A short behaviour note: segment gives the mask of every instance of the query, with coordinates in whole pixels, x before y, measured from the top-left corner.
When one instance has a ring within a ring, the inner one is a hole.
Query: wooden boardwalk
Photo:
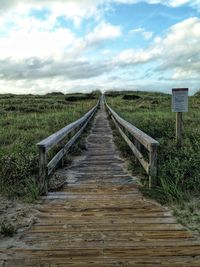
[[[178,224],[169,211],[158,204],[144,198],[138,190],[136,179],[130,176],[123,168],[123,162],[113,142],[111,129],[103,107],[97,112],[91,132],[87,140],[88,149],[84,152],[82,157],[69,168],[65,168],[61,171],[66,177],[67,181],[63,188],[57,192],[49,193],[44,199],[37,223],[22,235],[20,247],[14,247],[7,249],[1,249],[0,266],[6,267],[11,266],[41,266],[61,267],[68,266],[92,266],[96,267],[111,266],[167,266],[171,267],[180,266],[200,266],[200,243],[191,234]]]

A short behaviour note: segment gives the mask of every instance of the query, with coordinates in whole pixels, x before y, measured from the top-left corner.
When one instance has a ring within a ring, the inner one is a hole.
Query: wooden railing
[[[70,148],[76,141],[78,139],[90,120],[91,120],[97,109],[99,107],[100,101],[98,101],[98,103],[89,111],[82,117],[74,122],[66,126],[60,130],[38,143],[37,144],[39,151],[39,181],[40,193],[45,195],[48,191],[48,177],[55,169],[58,164],[63,158]],[[69,135],[70,133],[74,133],[73,137],[69,140],[55,156],[48,163],[48,152],[54,147],[61,141]]]
[[[143,167],[146,172],[149,176],[149,187],[151,187],[152,181],[152,179],[154,179],[154,183],[156,182],[157,172],[157,148],[159,144],[156,140],[151,137],[122,118],[109,106],[104,97],[105,104],[110,115],[116,127],[132,151]],[[149,161],[147,161],[141,151],[141,144],[148,152]],[[125,133],[124,131],[127,131],[132,136],[134,141],[132,142],[129,138]]]

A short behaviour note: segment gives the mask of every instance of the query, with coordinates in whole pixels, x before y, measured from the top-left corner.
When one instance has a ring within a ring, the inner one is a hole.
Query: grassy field
[[[22,95],[0,95],[0,192],[10,196],[18,196],[37,197],[38,191],[37,187],[38,169],[38,153],[36,143],[73,121],[79,118],[92,107],[94,106],[97,100],[97,95],[94,94],[86,95],[77,94],[73,95],[65,95],[57,93],[52,93],[44,96]]]
[[[154,138],[160,143],[159,147],[158,166],[158,185],[150,190],[146,188],[141,189],[146,194],[159,200],[161,203],[173,205],[176,203],[175,212],[179,216],[180,220],[187,225],[188,221],[192,221],[193,231],[200,226],[200,203],[199,199],[200,183],[200,97],[199,93],[189,98],[189,112],[184,114],[184,144],[182,148],[177,148],[175,141],[175,113],[171,113],[171,96],[166,94],[158,93],[135,92],[123,93],[108,93],[106,98],[109,105],[122,117]],[[145,177],[145,174],[139,164],[135,164],[132,153],[120,136],[116,135],[116,142],[125,157],[132,159],[129,162],[129,168],[138,175]],[[190,216],[192,212],[192,217]]]

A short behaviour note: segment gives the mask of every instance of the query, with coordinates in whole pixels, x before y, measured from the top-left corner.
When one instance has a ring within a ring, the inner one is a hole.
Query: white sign
[[[172,89],[172,112],[188,112],[188,89],[186,88],[181,89],[177,88],[179,89]]]

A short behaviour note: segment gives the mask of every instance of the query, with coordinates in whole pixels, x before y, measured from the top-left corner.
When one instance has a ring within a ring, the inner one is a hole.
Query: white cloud
[[[0,57],[2,58],[11,57],[16,58],[35,57],[39,57],[58,56],[63,53],[65,49],[74,43],[75,39],[74,34],[67,29],[57,29],[53,32],[34,29],[30,31],[25,30],[21,29],[21,30],[12,31],[8,36],[0,38]]]
[[[85,38],[86,42],[89,44],[94,44],[107,40],[111,40],[119,37],[123,34],[122,33],[120,26],[116,26],[112,25],[109,23],[102,22],[96,26],[93,31],[94,32],[89,33]]]
[[[174,76],[177,80],[178,77],[188,79],[192,78],[194,74],[195,76],[200,70],[200,45],[199,47],[200,39],[200,19],[195,17],[196,18],[190,18],[171,27],[167,34],[164,38],[157,41],[157,46],[159,46],[161,50],[161,63],[159,69],[163,71],[169,69],[174,70]]]
[[[60,16],[64,16],[67,18],[72,20],[75,26],[79,27],[83,19],[91,18],[92,17],[98,21],[102,16],[101,4],[106,4],[106,1],[102,0],[94,0],[96,1],[90,0],[39,0],[41,1],[33,0],[0,0],[0,12],[5,12],[7,9],[7,12],[12,12],[14,9],[17,14],[27,14],[32,8],[40,10],[45,9],[49,10],[51,20],[55,21],[56,18]]]
[[[131,65],[145,63],[149,61],[153,58],[153,54],[152,51],[138,50],[129,49],[124,51],[123,51],[117,55],[117,57],[113,60],[114,64],[123,65]]]
[[[87,79],[93,77],[98,76],[102,74],[106,71],[108,71],[109,63],[105,62],[97,62],[99,61],[92,62],[84,60],[69,59],[65,58],[58,60],[51,58],[41,59],[33,57],[29,58],[17,60],[9,59],[0,60],[0,75],[2,79],[13,80],[36,80],[49,78],[60,77],[64,77],[69,80]]]
[[[135,28],[137,29],[133,29],[129,31],[129,35],[138,34],[138,33],[142,35],[143,36],[145,40],[150,40],[153,36],[153,32],[146,31],[145,29],[141,28]]]
[[[135,66],[137,64],[141,64],[152,63],[154,67],[151,72],[153,76],[161,74],[163,78],[166,77],[167,79],[178,80],[191,80],[196,79],[200,80],[199,76],[200,68],[200,19],[195,17],[185,20],[172,26],[166,33],[167,34],[163,37],[160,36],[155,38],[153,43],[146,49],[141,50],[137,50],[129,49],[121,52],[114,58],[113,64],[120,66],[127,65]],[[142,30],[136,28],[137,32],[141,32]]]
[[[71,57],[76,56],[82,56],[84,52],[90,49],[95,48],[102,45],[107,42],[115,39],[121,36],[122,35],[122,31],[120,26],[113,25],[104,21],[98,24],[93,30],[93,31],[87,34],[82,38],[77,38],[76,41],[73,46],[69,51]]]
[[[74,3],[71,1],[57,1],[61,4],[56,6],[58,9],[54,8],[54,13],[48,14],[50,15],[41,22],[40,18],[30,17],[28,10],[24,13],[19,14],[13,11],[11,11],[0,17],[0,29],[1,33],[0,38],[0,58],[13,57],[13,58],[36,57],[46,57],[50,56],[57,57],[62,57],[64,53],[69,55],[71,52],[71,57],[78,56],[87,49],[95,45],[99,45],[108,40],[112,40],[123,35],[120,26],[113,25],[104,21],[99,21],[93,31],[80,38],[76,36],[70,29],[57,25],[57,17],[63,14],[68,6],[67,12],[71,12],[73,9],[78,11],[78,7],[76,10],[76,5],[80,7],[87,4],[93,2],[89,0],[84,0],[82,1],[75,1]],[[60,6],[68,4],[65,8]],[[40,1],[46,3],[49,1]],[[60,8],[63,10],[59,13]]]
[[[57,14],[61,14],[73,20],[75,24],[79,25],[82,19],[92,17],[97,18],[102,15],[101,7],[107,5],[114,3],[133,4],[141,2],[145,2],[151,4],[160,4],[169,6],[173,7],[177,7],[186,4],[200,9],[200,4],[199,0],[39,0],[41,1],[33,0],[0,0],[0,10],[4,11],[10,9],[17,8],[18,13],[25,12],[33,7],[40,9],[45,7],[49,9],[52,13]]]

